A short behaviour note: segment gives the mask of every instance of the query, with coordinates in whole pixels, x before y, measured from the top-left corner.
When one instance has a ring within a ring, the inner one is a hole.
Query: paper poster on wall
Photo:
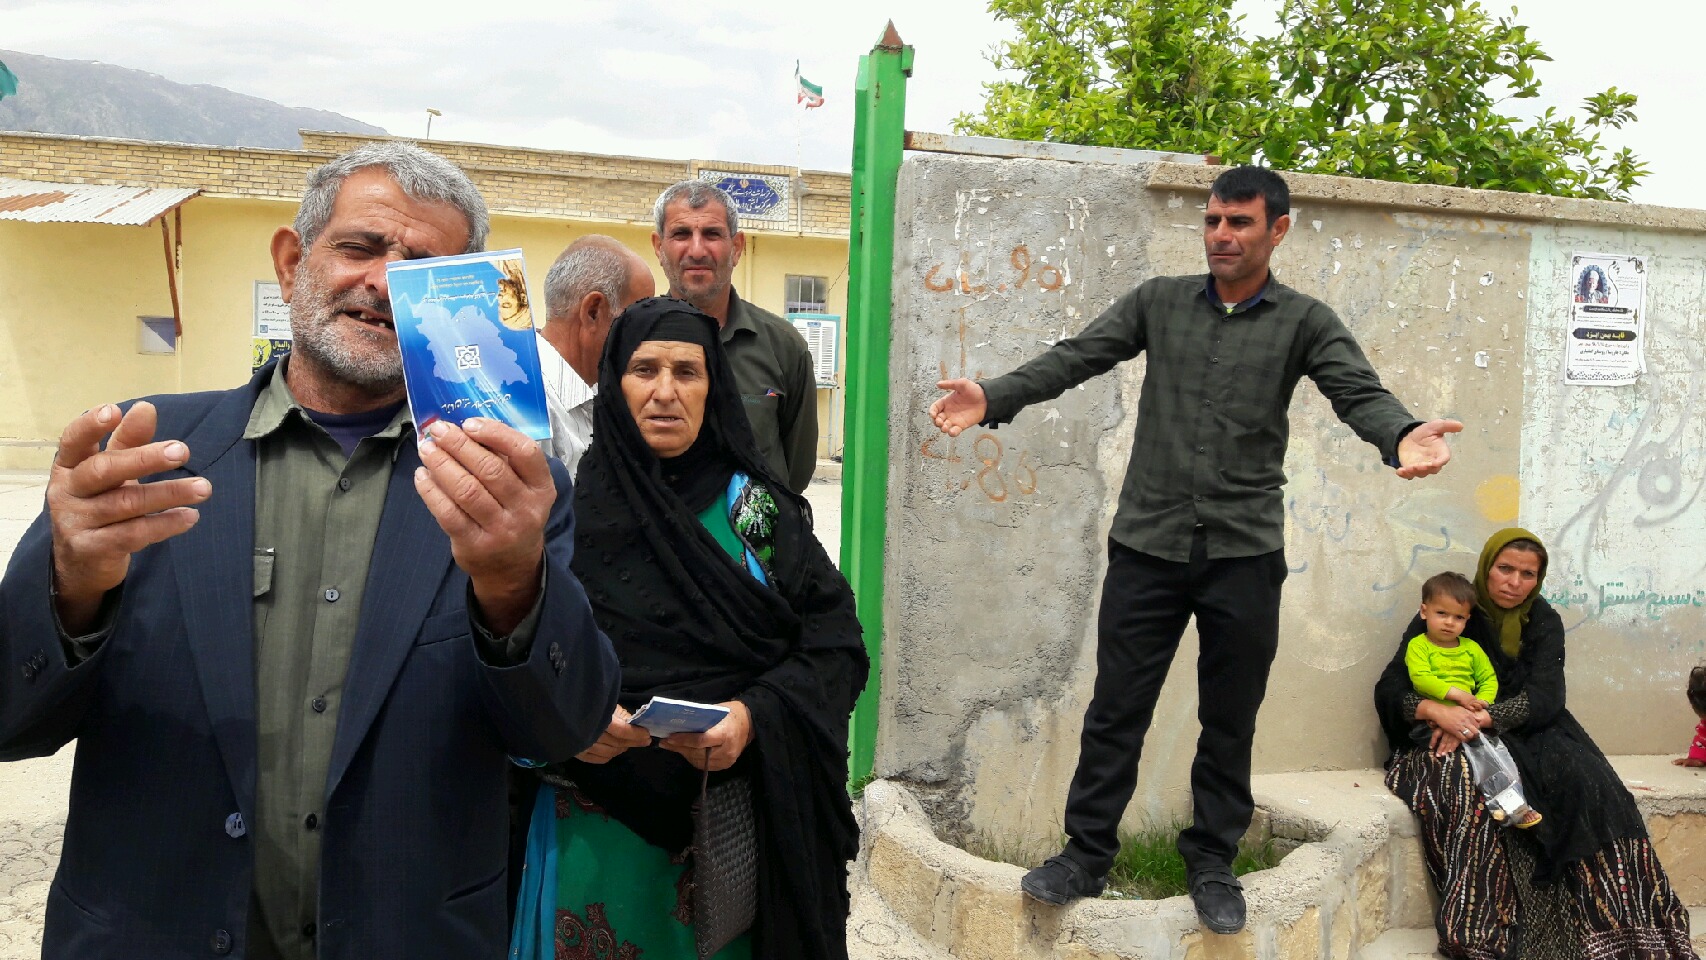
[[[1644,256],[1577,252],[1571,259],[1571,309],[1565,356],[1564,380],[1567,384],[1605,386],[1633,384],[1644,371],[1644,326],[1646,271]]]
[[[258,370],[273,359],[289,352],[292,340],[288,305],[282,298],[280,286],[277,282],[256,281],[254,285],[254,320],[252,370]]]

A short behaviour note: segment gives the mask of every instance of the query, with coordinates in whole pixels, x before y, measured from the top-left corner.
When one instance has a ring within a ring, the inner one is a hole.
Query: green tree
[[[982,114],[957,117],[955,128],[969,134],[1215,154],[1232,163],[1260,160],[1283,170],[1623,201],[1647,169],[1627,148],[1610,152],[1600,135],[1634,120],[1635,95],[1612,88],[1586,99],[1582,117],[1561,117],[1551,108],[1529,121],[1502,113],[1503,103],[1539,95],[1532,64],[1549,59],[1514,16],[1493,18],[1476,0],[1283,0],[1275,37],[1246,37],[1227,0],[991,0],[992,14],[1017,26],[1019,37],[996,48],[991,61],[1020,78],[988,83]]]
[[[993,0],[989,9],[999,18],[1020,26],[1020,39],[1003,44],[991,57],[997,67],[1021,72],[1023,80],[989,82],[983,116],[960,116],[955,124],[960,133],[1103,146],[1150,146],[1187,152],[1218,153],[1225,145],[1224,130],[1245,128],[1259,113],[1245,97],[1251,89],[1272,88],[1272,82],[1229,13],[1229,0]]]

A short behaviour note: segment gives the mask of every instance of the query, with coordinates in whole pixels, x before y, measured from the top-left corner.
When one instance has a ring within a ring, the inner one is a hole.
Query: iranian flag
[[[15,95],[17,91],[17,81],[15,75],[8,69],[4,63],[0,61],[0,99],[10,95]],[[821,96],[817,102],[821,103]]]
[[[809,109],[821,106],[824,102],[823,90],[821,86],[812,83],[801,75],[798,61],[796,61],[795,77],[797,88],[796,102],[805,104],[805,108]]]

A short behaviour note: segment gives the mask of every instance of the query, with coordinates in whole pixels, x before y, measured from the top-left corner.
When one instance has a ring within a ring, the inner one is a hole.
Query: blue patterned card
[[[387,267],[387,281],[412,416],[420,436],[438,419],[458,424],[475,416],[503,421],[534,440],[549,440],[551,433],[521,250],[514,250],[392,262]]]

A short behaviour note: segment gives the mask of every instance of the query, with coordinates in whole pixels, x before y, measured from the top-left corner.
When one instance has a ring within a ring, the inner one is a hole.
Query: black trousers
[[[1287,570],[1282,550],[1250,557],[1207,559],[1205,534],[1198,528],[1188,563],[1166,561],[1111,542],[1098,623],[1097,677],[1083,726],[1080,757],[1068,795],[1064,824],[1069,840],[1065,853],[1096,876],[1106,875],[1119,848],[1117,825],[1134,792],[1142,747],[1160,691],[1189,618],[1195,615],[1200,642],[1198,669],[1199,717],[1202,729],[1191,774],[1193,821],[1177,841],[1190,874],[1231,865],[1254,810],[1250,789],[1251,753],[1255,723],[1277,646],[1281,589]]]

